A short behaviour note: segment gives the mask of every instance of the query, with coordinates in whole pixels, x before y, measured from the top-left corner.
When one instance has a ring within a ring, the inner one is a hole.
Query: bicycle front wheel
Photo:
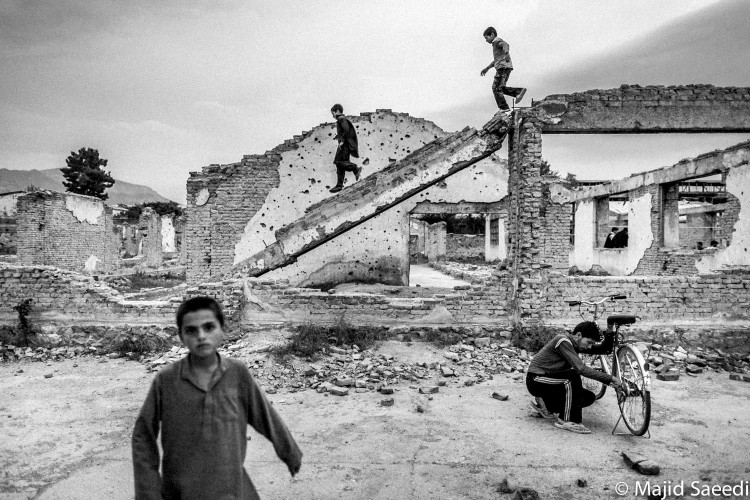
[[[611,374],[609,366],[610,363],[606,356],[602,355],[584,354],[580,354],[580,357],[586,365],[596,370]],[[597,400],[602,398],[606,391],[607,385],[596,380],[581,376],[583,388],[588,390],[594,393]]]
[[[618,403],[623,420],[628,429],[636,436],[641,436],[648,430],[651,413],[650,386],[650,376],[645,367],[645,361],[640,351],[630,345],[623,345],[617,349],[617,357],[621,371],[619,375],[626,391],[621,391],[618,395]]]

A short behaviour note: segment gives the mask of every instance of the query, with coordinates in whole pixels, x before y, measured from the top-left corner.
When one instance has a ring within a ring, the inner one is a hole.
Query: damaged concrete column
[[[425,248],[425,252],[428,262],[435,262],[445,260],[446,252],[447,222],[439,222],[432,224],[426,224]]]
[[[672,184],[666,184],[662,186],[662,204],[663,226],[663,246],[669,248],[676,248],[680,246],[679,227],[679,210],[678,203],[679,195],[677,182]],[[708,245],[708,241],[704,244]]]
[[[161,266],[163,256],[162,245],[161,218],[152,208],[148,207],[143,210],[139,219],[139,229],[143,235],[141,252],[143,257],[142,264],[147,267],[154,268]]]

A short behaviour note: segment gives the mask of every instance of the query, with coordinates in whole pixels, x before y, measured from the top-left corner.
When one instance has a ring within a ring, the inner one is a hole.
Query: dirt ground
[[[651,439],[610,433],[619,415],[615,398],[611,392],[584,412],[584,423],[594,431],[591,435],[577,435],[554,428],[551,422],[530,417],[529,398],[522,381],[503,375],[468,388],[453,380],[430,400],[411,384],[397,386],[394,407],[380,406],[385,396],[370,392],[338,397],[308,391],[269,395],[304,451],[301,473],[292,480],[266,440],[250,429],[248,455],[245,465],[263,499],[465,499],[512,498],[494,490],[505,476],[512,484],[535,488],[542,498],[561,499],[619,498],[614,488],[628,487],[627,498],[636,498],[634,488],[685,481],[685,498],[708,498],[691,495],[690,483],[697,480],[700,485],[733,485],[750,479],[748,444],[750,440],[750,383],[729,380],[728,374],[707,373],[673,382],[654,381]],[[139,362],[88,357],[48,363],[32,362],[0,364],[0,499],[128,499],[133,495],[130,443],[131,428],[153,375]],[[443,351],[427,343],[384,342],[377,349],[394,354],[399,361],[438,361]],[[625,466],[620,451],[638,451],[661,465],[660,477],[642,476]],[[506,402],[491,398],[493,390],[510,396]],[[578,479],[587,480],[584,488],[576,485]],[[424,413],[416,412],[416,404],[424,405]]]

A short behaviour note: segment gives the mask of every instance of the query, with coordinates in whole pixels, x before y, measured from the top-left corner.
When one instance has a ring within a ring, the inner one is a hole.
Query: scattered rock
[[[539,495],[537,491],[531,488],[525,487],[520,488],[516,489],[512,500],[539,500]]]
[[[389,397],[391,398],[386,398],[381,400],[380,402],[381,406],[386,406],[386,407],[394,405],[395,401],[393,397]]]
[[[344,396],[348,395],[350,389],[342,387],[335,386],[331,388],[329,392],[334,395],[340,396]]]
[[[500,401],[506,401],[510,398],[509,397],[508,395],[503,395],[497,392],[493,392],[491,396],[491,397]]]
[[[642,455],[635,452],[622,452],[621,455],[628,466],[643,475],[659,475],[660,471],[660,468],[658,464]]]
[[[437,386],[433,386],[431,387],[420,387],[419,389],[419,393],[422,394],[434,394],[439,392],[439,387]]]
[[[51,378],[53,377],[53,373],[48,373],[43,376],[46,378]]]
[[[578,478],[580,479],[577,479],[577,486],[582,488],[587,486],[587,480],[582,478]]]
[[[675,381],[679,380],[679,373],[674,371],[670,371],[666,372],[657,374],[657,378],[658,380],[667,381]]]
[[[423,413],[425,412],[425,408],[421,405],[423,404],[417,404],[416,407],[416,411],[419,413]]]
[[[385,395],[389,395],[394,393],[394,389],[391,387],[382,386],[379,390],[380,393]]]

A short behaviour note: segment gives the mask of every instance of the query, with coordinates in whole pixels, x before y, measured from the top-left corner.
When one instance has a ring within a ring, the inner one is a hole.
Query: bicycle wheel
[[[580,357],[585,364],[593,369],[607,373],[611,373],[609,365],[609,361],[606,356],[602,355],[584,354],[580,354]],[[597,400],[602,398],[606,391],[607,385],[596,380],[581,376],[583,388],[593,392],[596,396]]]
[[[626,389],[618,394],[618,403],[623,420],[628,429],[636,436],[642,436],[648,429],[651,413],[650,386],[650,376],[645,367],[645,361],[640,351],[630,345],[623,345],[617,349],[617,357],[621,370],[620,377]]]

